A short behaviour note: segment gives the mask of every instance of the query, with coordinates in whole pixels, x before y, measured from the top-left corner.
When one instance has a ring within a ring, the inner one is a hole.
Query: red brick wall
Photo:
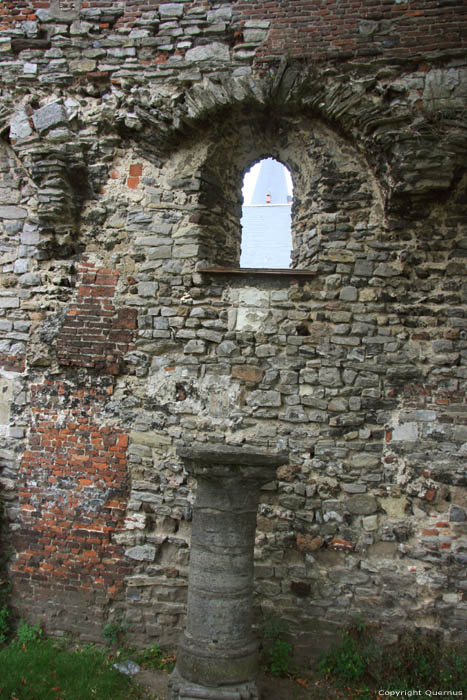
[[[20,355],[10,355],[0,354],[0,367],[6,371],[9,371],[22,373],[25,368],[25,358]]]
[[[323,2],[304,0],[270,0],[266,2],[248,2],[241,0],[233,4],[242,19],[271,19],[272,29],[267,40],[260,53],[259,60],[286,54],[293,57],[322,58],[329,55],[339,58],[380,54],[401,54],[409,56],[425,51],[434,51],[465,46],[467,42],[467,6],[463,0],[451,0],[441,3],[437,0],[415,0],[398,4],[393,0],[327,0]],[[373,34],[368,35],[369,22],[380,23]]]
[[[116,309],[110,298],[114,296],[119,274],[113,270],[101,268],[97,269],[90,265],[83,265],[80,271],[76,302],[70,306],[64,323],[58,335],[56,344],[58,360],[61,365],[85,367],[100,370],[110,374],[119,374],[125,353],[134,348],[133,336],[136,325],[136,310],[124,308]]]
[[[131,348],[136,321],[136,311],[116,307],[111,299],[115,294],[119,273],[83,263],[80,270],[75,302],[71,304],[56,340],[57,356],[60,364],[69,368],[61,379],[48,379],[30,386],[31,425],[18,477],[19,515],[15,547],[18,554],[12,566],[14,585],[21,598],[22,609],[36,620],[44,611],[44,599],[47,599],[47,626],[51,629],[71,628],[77,631],[85,609],[90,612],[82,635],[97,639],[105,622],[106,604],[117,596],[122,586],[127,567],[120,548],[112,542],[112,534],[122,529],[127,497],[127,435],[117,427],[108,426],[102,413],[114,390],[114,375],[119,373],[125,353]],[[90,370],[86,375],[77,375],[75,367],[84,367]],[[69,603],[70,594],[74,596],[74,612]]]
[[[20,20],[28,20],[35,19],[35,15],[30,2],[26,0],[0,0],[0,31],[7,29],[14,22]]]
[[[26,610],[33,609],[35,617],[43,591],[74,592],[86,596],[90,610],[95,604],[102,614],[102,601],[112,600],[121,588],[126,569],[120,548],[112,543],[112,534],[122,528],[127,496],[127,467],[126,450],[129,437],[120,430],[103,424],[102,411],[114,388],[111,377],[88,378],[85,385],[79,386],[72,381],[54,380],[31,386],[32,425],[19,473],[18,490],[20,503],[18,532],[15,543],[18,554],[12,566],[16,588],[21,593],[27,592],[27,598],[22,601]],[[53,604],[60,606],[60,595]],[[61,627],[58,620],[52,626]]]
[[[326,57],[346,58],[351,56],[384,55],[401,55],[412,56],[424,52],[439,51],[465,47],[467,43],[467,6],[464,0],[412,0],[398,3],[394,0],[271,0],[265,2],[240,0],[234,1],[233,6],[239,23],[252,19],[269,19],[272,23],[271,32],[258,57],[258,61],[272,59],[285,53],[293,57],[308,57],[315,60]],[[47,0],[7,2],[0,0],[0,29],[6,29],[13,21],[34,19],[34,8],[47,7],[51,4]],[[117,25],[132,25],[144,12],[157,10],[158,3],[149,3],[145,0],[126,0],[124,15],[118,19]],[[83,7],[112,8],[111,3],[100,0],[83,1]],[[382,22],[376,32],[368,34],[369,25],[361,26],[362,22]],[[201,6],[202,2],[194,2],[189,6]]]

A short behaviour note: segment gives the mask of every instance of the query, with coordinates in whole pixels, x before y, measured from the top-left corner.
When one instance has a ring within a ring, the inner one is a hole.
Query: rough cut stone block
[[[208,341],[217,343],[221,343],[223,339],[222,333],[215,331],[206,329],[202,329],[197,332],[198,336],[203,338]]]
[[[161,19],[165,19],[171,17],[181,17],[183,14],[183,4],[175,3],[168,3],[159,5],[159,12]]]
[[[392,441],[416,441],[418,438],[418,427],[417,423],[413,422],[409,422],[395,427],[392,432]]]
[[[172,444],[172,439],[164,434],[162,433],[151,432],[132,432],[130,435],[131,441],[136,443],[142,445],[153,447],[167,446]]]
[[[450,514],[450,521],[453,522],[464,522],[466,519],[466,513],[464,509],[456,505],[452,505],[451,507]]]
[[[39,243],[40,237],[40,232],[36,227],[26,224],[21,234],[21,243],[24,245],[35,245]]]
[[[230,356],[238,351],[238,347],[236,343],[230,340],[226,340],[221,342],[217,349],[217,354],[223,356]]]
[[[143,503],[151,503],[157,505],[162,505],[164,500],[164,496],[156,494],[151,491],[134,491],[132,494],[135,500],[140,501]]]
[[[308,422],[308,415],[302,407],[298,406],[288,406],[283,413],[282,412],[279,416],[280,419],[290,422],[303,423]]]
[[[366,453],[357,453],[352,456],[352,466],[359,468],[364,468],[376,466],[380,463],[380,458],[377,454]]]
[[[356,301],[358,297],[358,292],[356,288],[352,286],[346,286],[341,290],[339,298],[344,301]]]
[[[13,390],[13,383],[11,380],[4,378],[0,378],[0,425],[7,425],[9,421],[10,415],[10,406]],[[12,454],[12,458],[15,456]]]
[[[252,287],[248,288],[238,290],[238,301],[240,305],[245,306],[263,307],[265,306],[267,307],[269,303],[269,292],[265,290],[262,290]]]
[[[344,492],[349,493],[364,493],[367,489],[367,487],[363,484],[355,483],[351,483],[345,484],[344,482],[343,487]]]
[[[252,392],[247,399],[247,403],[252,406],[281,406],[281,393],[274,391],[262,391],[258,390]]]
[[[222,21],[229,21],[232,16],[232,9],[231,5],[226,5],[223,7],[212,10],[207,12],[207,21],[210,23]]]
[[[307,534],[297,534],[297,549],[300,551],[306,551],[310,552],[315,551],[319,549],[323,546],[324,540],[320,537]]]
[[[400,274],[400,272],[386,263],[380,263],[376,268],[374,272],[375,276],[386,277],[392,277],[396,276]]]
[[[85,58],[83,59],[75,60],[70,62],[70,68],[73,72],[80,73],[85,73],[94,71],[96,68],[96,61],[89,59]]]
[[[194,244],[186,244],[182,245],[174,246],[173,253],[174,258],[195,258],[198,254],[199,246]]]
[[[352,496],[347,499],[347,508],[351,513],[365,515],[370,515],[376,511],[378,507],[376,499],[372,496],[360,494]]]
[[[92,27],[90,23],[77,20],[71,24],[70,29],[70,36],[84,36],[89,33]]]
[[[37,63],[25,62],[23,68],[23,73],[26,75],[37,75],[38,65]]]
[[[370,577],[363,572],[357,569],[349,570],[343,567],[334,567],[329,574],[329,578],[333,581],[346,584],[359,584],[366,583]]]
[[[271,24],[270,20],[260,19],[254,19],[250,20],[245,21],[245,27],[246,29],[253,28],[263,29],[267,29],[269,28]]]
[[[364,260],[357,260],[355,264],[354,274],[357,276],[371,277],[373,273],[374,267],[374,263]]]
[[[154,282],[142,282],[138,284],[138,294],[143,297],[151,297],[155,296],[158,286],[158,284]]]
[[[40,273],[36,272],[27,272],[19,277],[19,281],[20,285],[24,287],[37,286],[41,284],[41,277]]]
[[[57,125],[67,123],[68,119],[66,110],[64,106],[57,102],[53,102],[37,110],[32,116],[34,125],[37,131],[41,132]]]
[[[340,370],[336,368],[330,368],[324,367],[319,369],[319,383],[324,386],[333,387],[337,387],[342,385],[342,382],[340,374]]]
[[[264,375],[264,371],[256,366],[248,365],[236,365],[232,367],[232,377],[246,382],[257,383],[261,381]]]
[[[257,345],[256,349],[256,353],[257,357],[265,358],[266,357],[274,357],[277,353],[277,349],[275,346],[268,344],[264,344],[260,345]]]
[[[125,556],[138,561],[154,561],[156,553],[156,548],[150,545],[140,545],[131,548],[125,551]]]
[[[16,140],[25,138],[29,137],[32,133],[32,129],[27,116],[24,110],[21,110],[12,118],[10,126],[10,138]]]
[[[135,241],[135,245],[140,246],[147,246],[152,247],[167,246],[172,243],[172,239],[168,237],[156,235],[145,236],[137,237]]]
[[[172,254],[172,246],[159,246],[156,248],[152,248],[149,254],[149,258],[152,260],[161,260],[171,258]]]
[[[421,422],[429,422],[436,421],[437,417],[436,411],[429,410],[419,409],[420,410],[408,411],[401,413],[401,417],[403,417],[407,420],[411,420]]]
[[[11,40],[8,38],[3,38],[3,36],[0,40],[0,53],[9,53],[11,50]]]
[[[254,28],[245,30],[244,35],[244,39],[246,43],[259,43],[263,41],[267,36],[267,32],[263,30],[259,29],[252,29]]]
[[[193,339],[188,342],[184,348],[184,354],[204,354],[206,349],[205,341]]]
[[[0,296],[0,308],[18,308],[19,306],[19,298],[17,297],[4,296]]]
[[[214,42],[214,43],[203,46],[196,47],[187,51],[185,57],[185,61],[188,63],[196,63],[206,61],[215,61],[228,62],[230,59],[229,47],[218,42]]]
[[[49,22],[53,20],[53,18],[52,14],[49,9],[45,9],[40,8],[35,10],[35,14],[38,20],[43,23]]]
[[[22,219],[26,218],[27,214],[27,210],[22,207],[5,205],[7,206],[0,206],[0,218],[7,219]]]
[[[8,205],[13,205],[18,203],[20,199],[20,194],[18,190],[11,189],[10,187],[4,187],[0,185],[0,206],[5,204]]]
[[[238,309],[236,321],[236,330],[241,331],[256,331],[266,319],[268,315],[268,311],[263,309],[241,308]]]

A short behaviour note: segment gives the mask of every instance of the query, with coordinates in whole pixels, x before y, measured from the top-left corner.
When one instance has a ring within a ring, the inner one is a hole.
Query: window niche
[[[273,158],[259,160],[245,175],[243,181],[243,200],[241,224],[242,231],[240,268],[273,269],[286,269],[290,267],[292,248],[292,198],[293,186],[291,174],[284,164]]]
[[[317,274],[320,270],[335,271],[337,263],[353,260],[355,250],[361,250],[363,231],[367,231],[373,210],[376,187],[367,165],[347,142],[325,125],[296,117],[273,121],[260,114],[256,120],[249,115],[232,123],[226,122],[207,143],[201,168],[201,189],[198,201],[199,211],[200,268],[209,271],[247,276],[251,273],[298,276]],[[245,175],[254,165],[259,169],[265,161],[279,168],[286,167],[293,179],[293,190],[289,183],[287,194],[294,199],[274,201],[274,195],[264,183],[252,200],[255,186],[250,184],[250,197],[245,190]],[[278,237],[285,251],[278,259],[273,254],[273,229],[286,214],[288,220]],[[260,221],[267,216],[271,221],[264,221],[263,232],[249,239],[248,221],[256,212]]]

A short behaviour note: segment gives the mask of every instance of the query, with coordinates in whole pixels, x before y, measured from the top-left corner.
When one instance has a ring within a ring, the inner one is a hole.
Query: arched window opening
[[[291,225],[291,211],[293,187],[290,172],[283,164],[271,157],[258,162],[245,174],[242,191],[243,195],[242,217],[241,221],[242,236],[240,268],[255,268],[278,269],[289,268],[291,261],[292,242]]]

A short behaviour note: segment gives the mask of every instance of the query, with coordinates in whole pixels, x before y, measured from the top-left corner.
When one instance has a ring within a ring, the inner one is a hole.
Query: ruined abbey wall
[[[102,639],[102,627],[120,612],[129,624],[128,634],[136,643],[175,643],[185,622],[193,484],[176,452],[178,445],[246,446],[286,455],[274,481],[263,487],[258,517],[255,559],[255,599],[257,622],[273,614],[287,624],[299,657],[313,657],[356,614],[381,624],[388,639],[404,628],[423,627],[457,639],[465,635],[467,537],[465,464],[467,453],[466,105],[467,101],[466,10],[463,0],[401,0],[228,2],[58,1],[4,1],[0,3],[1,100],[0,105],[0,496],[3,502],[1,548],[15,551],[8,565],[13,603],[22,615],[56,633],[72,632],[84,639]],[[288,166],[294,181],[292,271],[272,274],[235,271],[240,257],[241,178],[253,163],[270,155]]]

